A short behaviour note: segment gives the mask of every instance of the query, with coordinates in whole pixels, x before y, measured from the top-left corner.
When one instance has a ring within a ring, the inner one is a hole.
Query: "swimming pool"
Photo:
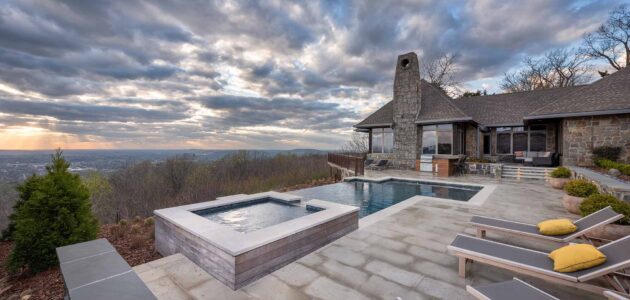
[[[281,223],[310,214],[319,210],[313,208],[274,201],[273,198],[264,198],[254,201],[234,204],[229,206],[224,206],[216,208],[212,208],[196,211],[194,213],[214,222],[226,225],[240,232],[249,232],[264,228]]]
[[[289,192],[307,199],[319,199],[359,207],[359,217],[364,217],[417,195],[433,197],[461,201],[468,201],[474,196],[483,188],[482,186],[462,185],[447,183],[393,179],[380,182],[376,182],[360,180],[355,179],[343,182],[299,190]]]

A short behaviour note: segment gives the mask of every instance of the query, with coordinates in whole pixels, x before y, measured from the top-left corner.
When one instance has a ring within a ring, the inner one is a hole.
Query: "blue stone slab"
[[[127,262],[116,252],[108,252],[108,253],[77,260],[66,263],[60,265],[63,276],[65,280],[66,286],[69,291],[88,284],[130,271],[131,269]]]
[[[100,254],[107,252],[115,251],[115,248],[105,239],[99,239],[91,241],[60,247],[56,249],[56,250],[60,265],[61,264],[78,259],[79,259]]]
[[[70,299],[110,300],[109,299],[125,300],[138,299],[136,300],[153,299],[157,299],[132,269],[130,272],[101,281],[70,291]]]

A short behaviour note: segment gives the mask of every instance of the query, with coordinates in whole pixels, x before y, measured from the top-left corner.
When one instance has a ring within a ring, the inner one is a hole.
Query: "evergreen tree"
[[[21,184],[17,186],[17,189],[19,197],[15,203],[13,207],[13,213],[9,217],[10,222],[8,226],[2,233],[2,240],[12,240],[12,235],[15,230],[15,223],[16,213],[21,206],[29,199],[31,195],[41,181],[42,177],[34,174],[31,176]]]
[[[68,171],[70,165],[64,158],[60,149],[52,157],[51,164],[46,167],[47,174],[29,182],[28,188],[21,192],[25,198],[15,213],[15,230],[13,234],[14,248],[9,259],[10,270],[15,272],[25,268],[32,272],[38,272],[53,266],[57,262],[55,248],[62,246],[95,239],[98,228],[98,223],[91,212],[89,191],[83,184],[79,176]]]

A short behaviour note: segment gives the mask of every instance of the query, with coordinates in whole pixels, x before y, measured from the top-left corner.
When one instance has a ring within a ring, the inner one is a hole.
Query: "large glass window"
[[[443,124],[437,126],[438,148],[438,154],[452,154],[453,131],[453,124]]]
[[[524,154],[527,152],[533,152],[546,151],[546,125],[533,125],[528,127],[503,127],[497,128],[497,154],[510,154],[520,152]],[[484,154],[485,152],[485,138],[484,136]]]
[[[436,128],[435,124],[430,126],[423,126],[422,139],[422,154],[436,154],[437,146],[437,135]]]
[[[393,132],[391,128],[373,128],[372,131],[372,153],[393,153]]]

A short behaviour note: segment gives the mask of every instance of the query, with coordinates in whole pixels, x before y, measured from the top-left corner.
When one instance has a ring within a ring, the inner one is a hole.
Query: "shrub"
[[[604,194],[595,194],[590,196],[581,203],[580,206],[581,215],[586,216],[606,207],[611,206],[614,211],[618,213],[622,214],[626,217],[616,222],[623,225],[630,225],[630,204],[624,201],[622,201],[613,196]]]
[[[113,239],[115,239],[115,240],[120,238],[124,235],[124,231],[122,227],[120,225],[116,224],[114,225],[112,225],[109,229],[109,231]]]
[[[568,168],[564,167],[558,167],[551,172],[550,175],[553,178],[570,178],[571,176],[571,172]]]
[[[141,232],[141,228],[140,224],[135,224],[131,226],[131,231],[129,231],[133,234],[137,234]]]
[[[617,161],[619,158],[621,151],[621,147],[603,146],[599,146],[601,147],[595,147],[592,152],[595,159],[607,159],[613,161]]]
[[[617,163],[608,159],[601,158],[594,161],[595,165],[607,170],[612,169],[617,169],[622,173],[630,176],[630,164]]]
[[[151,226],[153,226],[155,222],[153,217],[149,217],[144,220],[144,225],[148,227]]]
[[[19,198],[15,203],[13,207],[13,213],[9,217],[9,222],[8,226],[2,233],[2,240],[11,240],[13,234],[15,230],[16,220],[17,214],[16,213],[23,204],[30,198],[32,193],[37,189],[41,183],[43,177],[34,174],[26,180],[16,188],[18,192]]]
[[[89,191],[82,183],[79,175],[68,173],[69,163],[62,157],[62,153],[59,149],[52,157],[51,165],[46,166],[47,174],[40,179],[33,187],[26,201],[17,209],[15,217],[15,230],[13,234],[14,247],[8,261],[10,271],[14,272],[24,269],[34,272],[38,272],[55,265],[57,261],[55,250],[58,247],[91,240],[96,238],[98,227],[98,222],[91,212]]]
[[[129,223],[126,219],[122,219],[118,222],[118,226],[119,225],[122,227],[126,227],[130,224]]]
[[[130,248],[132,249],[136,249],[141,248],[145,241],[145,239],[142,235],[138,234],[135,234],[131,236],[130,241]]]
[[[143,218],[139,216],[135,216],[133,219],[133,223],[141,223],[143,220]]]
[[[598,192],[596,185],[586,180],[580,179],[575,179],[569,181],[564,187],[565,192],[570,195],[576,197],[587,197]]]

